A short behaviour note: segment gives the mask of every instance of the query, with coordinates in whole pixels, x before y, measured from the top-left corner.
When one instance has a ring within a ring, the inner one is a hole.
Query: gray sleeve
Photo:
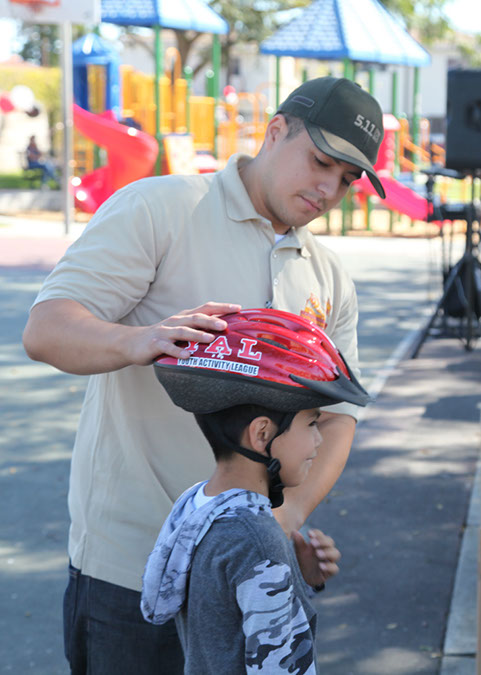
[[[237,601],[242,614],[242,625],[245,638],[245,666],[247,675],[261,671],[270,674],[288,673],[314,675],[316,671],[314,660],[314,645],[309,623],[300,600],[295,595],[289,566],[284,563],[276,563],[269,560],[265,560],[254,565],[237,586],[236,593]]]

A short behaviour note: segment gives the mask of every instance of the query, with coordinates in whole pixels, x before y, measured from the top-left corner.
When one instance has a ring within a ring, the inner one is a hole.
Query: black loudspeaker
[[[456,69],[448,71],[447,102],[446,155],[446,168],[469,172],[481,168],[481,69],[469,70]]]

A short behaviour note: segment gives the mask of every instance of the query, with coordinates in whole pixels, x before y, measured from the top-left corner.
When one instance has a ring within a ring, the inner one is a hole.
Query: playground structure
[[[162,54],[160,26],[168,25],[157,17],[150,17],[141,25],[148,25],[155,29],[156,76],[148,76],[127,66],[119,67],[122,96],[117,123],[129,124],[158,140],[162,164],[157,160],[155,169],[157,173],[191,173],[211,171],[222,167],[233,152],[256,153],[261,145],[269,115],[268,100],[262,92],[242,93],[224,100],[219,95],[220,50],[213,50],[213,77],[206,85],[205,97],[191,94],[191,72],[183,71],[177,50],[171,47]],[[321,60],[344,60],[344,76],[355,78],[356,62],[408,65],[415,68],[415,103],[419,67],[430,62],[428,53],[406,33],[383,8],[371,0],[360,0],[363,12],[371,18],[366,24],[375,36],[349,30],[344,23],[350,21],[358,25],[355,15],[339,10],[350,0],[335,0],[330,9],[320,0],[314,0],[303,13],[262,44],[260,52],[275,55],[277,60],[274,110],[279,102],[279,60],[282,55]],[[388,197],[384,205],[413,219],[426,219],[427,210],[425,195],[418,195],[418,186],[413,177],[424,166],[444,162],[442,147],[430,143],[429,121],[419,119],[417,108],[413,111],[411,129],[407,120],[396,113],[395,94],[396,88],[393,75],[393,112],[397,118],[393,128],[388,128],[378,164]],[[343,229],[350,224],[353,208],[360,204],[364,209],[366,226],[369,230],[371,209],[378,203],[372,198],[368,187],[362,179],[355,186],[355,195],[342,201]],[[82,149],[78,140],[75,149],[76,173],[82,181],[81,172],[89,173],[96,168],[99,160],[99,151],[84,141]],[[103,113],[105,104],[98,106],[99,92],[105,84],[95,66],[86,66],[92,70],[86,80],[96,93],[97,105],[91,112]],[[341,22],[346,30],[340,31],[340,44],[324,43],[326,32],[320,28],[329,25],[337,31]],[[132,15],[119,16],[113,10],[106,20],[125,25],[132,21]],[[374,70],[371,66],[369,73],[369,90],[374,94]],[[437,188],[448,192],[447,182]],[[409,185],[402,182],[406,176],[410,179]],[[316,34],[311,33],[313,25],[317,26]]]
[[[77,129],[97,144],[107,148],[108,160],[106,164],[91,171],[80,180],[75,177],[72,182],[77,200],[86,212],[94,212],[98,206],[117,190],[131,182],[148,174],[154,165],[158,150],[157,142],[154,138],[134,128],[119,124],[111,110],[99,115],[95,115],[74,104],[74,122]]]
[[[275,108],[270,108],[265,91],[270,90],[271,100],[274,83],[265,84],[260,92],[231,92],[222,99],[216,92],[214,73],[208,74],[204,96],[192,95],[190,69],[182,70],[179,52],[170,46],[162,56],[162,72],[152,76],[136,71],[130,66],[121,66],[112,47],[107,45],[94,33],[84,37],[73,54],[75,100],[79,106],[75,108],[74,167],[75,176],[72,182],[77,207],[92,213],[115,190],[131,181],[157,173],[201,173],[220,169],[234,152],[243,152],[253,155],[259,150],[270,115]],[[444,149],[431,142],[428,120],[412,118],[411,128],[406,117],[401,115],[397,118],[386,116],[386,135],[377,165],[388,197],[383,205],[414,220],[426,220],[426,200],[412,178],[424,167],[433,164],[444,165]],[[362,206],[369,229],[371,187],[362,179],[354,185],[354,196],[347,209]],[[450,180],[442,179],[437,186],[442,200],[446,198]],[[162,160],[160,168],[156,165],[157,153],[152,138],[160,145]],[[354,65],[349,73],[345,65],[345,76],[355,77]],[[132,153],[129,164],[123,159],[126,153]],[[369,71],[369,90],[373,84]]]
[[[262,93],[240,93],[234,101],[222,100],[217,103],[213,96],[191,96],[189,79],[181,77],[179,53],[172,48],[165,56],[172,58],[172,71],[163,75],[159,81],[161,107],[160,116],[160,128],[163,141],[163,156],[162,173],[202,173],[216,170],[224,165],[231,154],[238,152],[256,153],[260,147],[268,119],[266,96]],[[120,66],[120,86],[123,93],[118,120],[111,110],[108,121],[105,116],[105,70],[97,64],[87,65],[86,82],[88,86],[88,111],[91,115],[88,126],[77,124],[81,108],[76,108],[74,146],[75,179],[74,184],[77,206],[89,211],[107,196],[108,190],[96,190],[96,198],[90,194],[90,185],[98,185],[101,154],[99,147],[106,149],[109,159],[108,166],[117,159],[118,140],[127,129],[154,139],[156,122],[155,79],[128,66]],[[153,173],[153,163],[146,160],[144,171],[139,170],[131,180]],[[107,125],[110,134],[102,135]],[[90,176],[95,172],[95,177],[92,184]]]
[[[269,117],[267,96],[263,92],[247,93],[242,92],[217,102],[213,96],[194,96],[190,94],[190,82],[188,77],[182,77],[180,58],[176,48],[168,48],[165,55],[165,62],[168,69],[159,80],[161,106],[160,127],[164,142],[165,155],[162,173],[191,173],[211,171],[223,166],[231,154],[237,152],[256,153],[260,148]],[[385,137],[376,168],[382,175],[388,197],[385,205],[416,220],[425,220],[425,200],[392,176],[400,171],[412,173],[431,163],[444,164],[444,148],[430,142],[429,123],[425,118],[420,120],[420,146],[413,142],[408,120],[404,117],[397,120],[390,114],[385,119]],[[127,127],[131,133],[135,129],[154,138],[156,110],[154,90],[155,78],[137,71],[132,66],[119,66],[122,97],[119,107],[121,124],[111,115],[108,122],[120,133]],[[98,145],[105,147],[111,155],[118,146],[117,133],[107,137],[84,130],[83,134],[77,125],[74,148],[75,174],[79,178],[98,170]],[[87,66],[88,100],[89,109],[99,115],[99,128],[105,128],[106,77],[104,67],[95,64]],[[356,185],[362,203],[362,194],[372,194],[366,182],[361,179]],[[97,201],[88,199],[79,204],[82,209],[91,208]],[[441,182],[440,189],[446,193],[450,179]],[[83,193],[90,184],[89,179],[83,179]],[[149,176],[153,169],[152,161],[144,174]],[[92,131],[95,122],[92,116],[88,129]],[[96,194],[106,197],[107,189]],[[111,139],[114,147],[107,146]]]
[[[89,108],[76,107],[74,115],[75,131],[74,173],[73,186],[77,207],[91,213],[117,189],[134,180],[155,173],[154,165],[157,152],[155,128],[154,78],[127,66],[119,66],[119,78],[111,80],[122,94],[117,100],[108,94],[109,75],[104,65],[96,63],[86,65],[82,104]],[[209,94],[209,78],[206,79],[206,96],[191,96],[188,72],[183,75],[177,50],[167,49],[164,61],[167,69],[160,81],[162,108],[160,119],[165,151],[162,173],[190,173],[212,171],[224,165],[230,155],[235,152],[256,153],[261,145],[269,115],[267,87],[255,93],[231,92],[218,101]],[[429,121],[420,119],[419,146],[413,142],[408,121],[404,116],[397,119],[387,114],[384,120],[386,131],[377,166],[388,198],[380,205],[414,220],[426,220],[426,198],[413,189],[413,180],[407,186],[403,181],[431,164],[444,165],[444,149],[430,142]],[[368,181],[362,179],[355,184],[352,209],[362,210],[364,227],[369,225],[369,201],[365,198],[373,196],[373,205],[379,204]],[[437,191],[442,202],[448,201],[448,192],[454,181],[442,176],[437,182]],[[469,181],[464,184],[457,180],[458,198],[466,201],[469,191]],[[8,92],[2,92],[2,114],[14,109]],[[116,108],[116,114],[106,108]]]
[[[232,152],[243,151],[255,153],[260,147],[269,117],[267,96],[261,92],[236,94],[235,99],[216,101],[213,95],[196,96],[190,95],[190,79],[182,77],[179,52],[172,46],[166,50],[165,61],[171,67],[159,80],[161,108],[160,113],[160,130],[163,137],[173,134],[187,134],[191,136],[195,152],[215,154],[217,160],[216,167],[224,165]],[[119,119],[155,137],[156,114],[155,91],[155,78],[138,71],[126,64],[119,67],[122,98]],[[106,80],[104,69],[96,64],[87,66],[88,74],[87,79],[89,91],[87,109],[98,114],[107,109],[105,92]],[[75,148],[75,163],[81,172],[92,170],[95,160],[93,146],[77,136]],[[205,87],[209,89],[209,79]]]
[[[262,92],[237,94],[217,101],[213,95],[193,96],[190,92],[190,78],[183,76],[178,50],[172,47],[166,50],[164,61],[168,70],[159,78],[160,130],[163,141],[163,154],[162,173],[201,173],[214,171],[223,166],[234,152],[256,153],[260,148],[269,117],[267,96]],[[83,88],[75,87],[76,99],[82,100],[84,108],[92,115],[87,126],[77,124],[81,112],[76,107],[74,146],[75,179],[74,184],[77,207],[89,211],[103,201],[112,185],[104,190],[95,189],[96,198],[91,193],[91,185],[96,185],[103,174],[99,171],[102,160],[100,147],[105,149],[109,158],[108,166],[117,159],[119,139],[126,128],[154,138],[156,130],[155,78],[135,70],[130,66],[119,66],[119,90],[123,93],[118,108],[118,119],[111,110],[108,119],[105,117],[108,79],[105,66],[93,63],[85,65],[85,73],[81,70]],[[145,167],[138,166],[133,180],[153,173],[153,162],[146,162]],[[111,133],[103,136],[107,124]],[[110,167],[108,175],[115,175],[116,171]],[[208,94],[210,73],[207,78],[206,89]]]
[[[280,57],[285,55],[297,58],[344,63],[344,75],[356,80],[356,70],[364,60],[369,80],[363,83],[374,94],[375,64],[394,64],[414,67],[413,110],[409,120],[397,111],[396,72],[392,72],[392,111],[396,118],[396,129],[387,129],[378,167],[388,198],[380,205],[416,220],[426,218],[424,187],[417,178],[424,167],[444,164],[444,149],[430,141],[429,122],[419,117],[419,68],[429,62],[429,56],[376,0],[334,0],[330,3],[314,0],[303,12],[260,45],[260,53],[276,55],[276,81],[267,84],[259,91],[220,97],[220,45],[218,35],[229,31],[225,20],[200,1],[197,12],[186,14],[180,3],[152,3],[151,11],[137,15],[134,4],[127,2],[121,6],[114,0],[102,0],[102,20],[119,25],[141,25],[153,28],[155,39],[155,76],[148,76],[120,63],[113,47],[103,42],[96,33],[84,37],[80,45],[73,45],[74,86],[76,103],[75,115],[74,162],[65,159],[63,167],[76,167],[72,185],[77,207],[92,212],[116,189],[134,180],[158,173],[200,173],[220,169],[234,152],[256,153],[261,145],[269,116],[279,103]],[[189,29],[213,34],[212,65],[204,96],[192,96],[189,68],[183,71],[177,49],[162,49],[162,28]],[[351,229],[353,209],[361,205],[366,227],[370,228],[371,209],[380,204],[362,178],[342,202],[343,231]],[[442,178],[435,186],[442,200],[447,200],[451,180]],[[127,163],[119,149],[125,145],[133,160]],[[365,19],[361,31],[357,15],[359,11]],[[463,200],[468,187],[463,185],[460,196]],[[382,157],[385,147],[391,160]]]

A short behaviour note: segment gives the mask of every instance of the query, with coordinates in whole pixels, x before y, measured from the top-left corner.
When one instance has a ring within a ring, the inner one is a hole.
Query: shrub
[[[61,121],[61,72],[59,68],[48,68],[24,64],[20,66],[0,66],[0,91],[9,91],[16,85],[25,85],[33,91],[36,101],[42,104],[47,114],[50,133],[51,147],[55,155],[60,154],[61,142],[61,135],[57,127]]]

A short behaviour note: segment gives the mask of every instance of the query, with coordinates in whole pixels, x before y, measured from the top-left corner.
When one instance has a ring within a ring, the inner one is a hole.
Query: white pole
[[[73,201],[73,196],[71,190],[71,183],[73,164],[73,75],[72,52],[72,42],[71,21],[65,21],[61,23],[62,33],[62,98],[63,120],[63,185],[62,183],[65,222],[65,234],[68,235],[70,231],[70,226],[74,216]]]

